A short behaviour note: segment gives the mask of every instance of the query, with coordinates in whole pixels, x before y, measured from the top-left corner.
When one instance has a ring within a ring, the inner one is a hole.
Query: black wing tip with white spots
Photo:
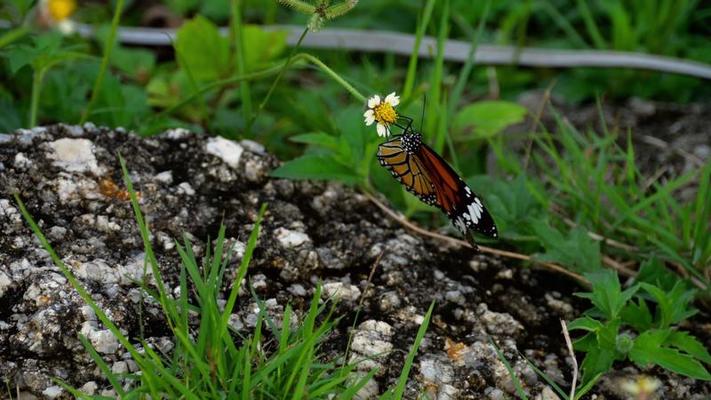
[[[465,197],[463,202],[458,205],[449,216],[455,227],[457,227],[464,236],[469,237],[470,231],[475,231],[494,238],[498,238],[498,232],[492,216],[484,206],[482,200],[475,194],[471,190],[463,181],[462,183]]]

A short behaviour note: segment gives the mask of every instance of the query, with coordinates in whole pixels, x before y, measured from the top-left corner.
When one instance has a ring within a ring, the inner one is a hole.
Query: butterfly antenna
[[[423,125],[425,114],[426,106],[426,102],[427,98],[426,94],[424,94],[423,105],[421,113],[421,118],[419,131],[422,132]]]

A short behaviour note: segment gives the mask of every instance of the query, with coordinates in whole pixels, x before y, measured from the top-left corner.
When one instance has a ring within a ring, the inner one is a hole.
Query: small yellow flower
[[[63,34],[69,34],[73,32],[75,28],[75,24],[69,17],[73,14],[77,7],[76,0],[40,0],[38,7],[39,18],[41,23],[46,26],[57,27]]]
[[[398,116],[394,108],[399,104],[400,98],[393,92],[386,96],[382,102],[380,96],[375,95],[370,98],[367,103],[368,109],[363,115],[365,119],[366,126],[370,126],[375,122],[377,123],[376,128],[379,136],[386,137],[390,135],[390,131],[389,126],[397,122]]]

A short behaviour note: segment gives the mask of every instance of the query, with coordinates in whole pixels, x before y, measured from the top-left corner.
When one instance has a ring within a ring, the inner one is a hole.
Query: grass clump
[[[264,303],[257,299],[259,310],[255,327],[249,335],[244,335],[233,328],[230,322],[245,275],[256,245],[266,206],[262,206],[247,243],[246,248],[224,306],[218,302],[232,256],[232,249],[225,248],[225,227],[221,227],[213,246],[201,261],[196,258],[189,239],[176,244],[181,260],[179,276],[179,294],[174,296],[169,292],[163,279],[149,239],[149,230],[138,204],[125,164],[121,158],[125,180],[145,247],[147,263],[155,279],[155,288],[144,283],[143,288],[162,308],[165,321],[173,335],[175,347],[171,354],[159,354],[143,338],[135,339],[121,332],[57,255],[18,196],[16,200],[22,214],[56,265],[102,322],[128,351],[139,368],[139,372],[123,375],[115,374],[84,336],[79,338],[119,398],[175,398],[198,399],[271,399],[332,398],[333,394],[343,399],[352,398],[375,374],[375,369],[365,374],[353,375],[356,366],[325,358],[319,347],[332,331],[338,320],[333,314],[333,305],[328,301],[320,304],[321,286],[316,286],[309,308],[300,316],[287,304],[280,322],[268,315]],[[419,331],[395,392],[387,392],[386,398],[400,398],[417,350],[427,328],[432,310],[431,306]],[[102,396],[89,396],[59,380],[63,387],[78,398],[106,398]]]

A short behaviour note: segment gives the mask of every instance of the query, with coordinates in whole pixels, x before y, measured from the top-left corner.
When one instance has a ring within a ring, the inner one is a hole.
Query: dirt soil
[[[60,378],[89,393],[115,395],[79,342],[78,332],[85,334],[112,368],[131,372],[136,369],[128,354],[93,315],[45,253],[20,216],[12,194],[18,192],[56,250],[107,313],[130,337],[138,339],[141,324],[147,341],[170,353],[174,342],[154,303],[142,301],[136,281],[143,277],[143,247],[129,203],[123,197],[117,151],[125,157],[151,229],[163,275],[171,288],[177,287],[179,258],[172,241],[188,233],[198,253],[204,253],[207,238],[216,236],[221,221],[226,225],[230,244],[242,249],[262,203],[269,204],[262,233],[248,276],[256,292],[277,319],[288,302],[302,314],[319,280],[324,283],[324,296],[340,297],[339,312],[345,316],[325,347],[328,356],[342,356],[360,298],[364,303],[355,325],[353,352],[363,369],[380,366],[376,380],[361,393],[365,397],[381,393],[395,382],[423,317],[432,300],[436,302],[432,322],[419,351],[406,390],[406,399],[426,393],[432,398],[499,399],[515,397],[513,381],[489,342],[495,342],[515,369],[531,399],[557,399],[521,356],[525,356],[562,386],[569,386],[571,369],[559,321],[573,319],[589,306],[572,294],[582,289],[561,275],[529,268],[513,261],[473,253],[471,249],[446,247],[441,243],[418,237],[387,217],[364,196],[342,185],[270,178],[268,174],[279,162],[254,141],[235,142],[174,130],[148,140],[123,131],[99,128],[89,125],[37,128],[0,136],[0,310],[0,378],[13,389],[42,398],[70,398],[51,378]],[[597,399],[625,399],[619,382],[645,374],[655,376],[663,383],[657,394],[664,399],[707,399],[711,394],[711,385],[654,368],[643,371],[622,362],[596,388]],[[247,291],[239,297],[233,323],[247,334],[255,323],[256,302]],[[705,313],[692,322],[701,326],[711,321]],[[240,251],[229,267],[238,268]],[[374,267],[371,285],[366,280]]]

